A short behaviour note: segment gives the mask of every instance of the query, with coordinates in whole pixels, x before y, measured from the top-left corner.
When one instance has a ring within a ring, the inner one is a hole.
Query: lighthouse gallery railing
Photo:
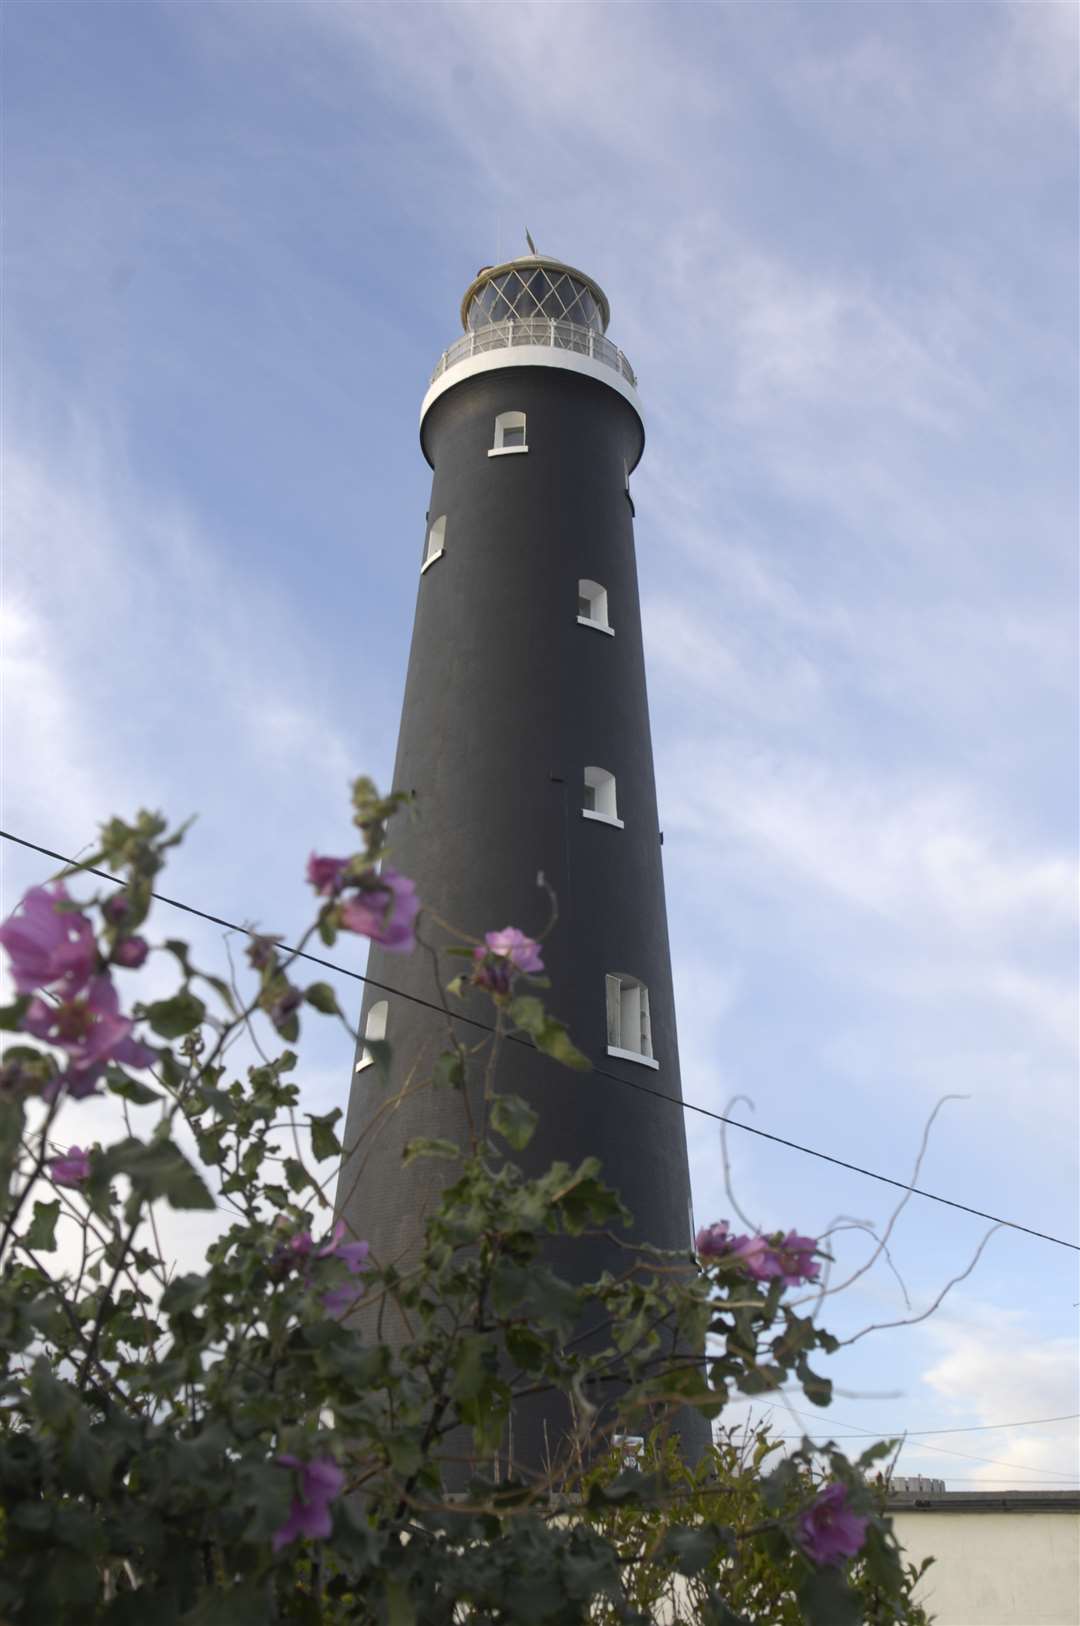
[[[431,377],[432,384],[449,369],[461,361],[486,352],[521,345],[537,346],[544,345],[588,356],[615,369],[636,389],[636,377],[624,353],[602,334],[576,323],[540,318],[526,318],[482,325],[466,333],[443,353]]]

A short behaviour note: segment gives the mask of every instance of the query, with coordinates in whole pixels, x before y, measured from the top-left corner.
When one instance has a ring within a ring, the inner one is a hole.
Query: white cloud
[[[696,742],[684,742],[669,758],[669,822],[692,835],[710,835],[712,845],[745,875],[748,860],[757,883],[786,891],[793,881],[884,919],[979,940],[1021,928],[1036,938],[1068,931],[1077,913],[1075,866],[1066,855],[1027,850],[993,829],[962,784],[923,785],[910,776],[859,773],[855,766],[788,752],[747,749],[739,741],[713,736],[711,761],[703,762]]]
[[[289,844],[296,874],[318,829],[343,824],[348,779],[361,749],[342,730],[342,692],[329,685],[330,661],[281,594],[236,568],[175,500],[145,491],[124,470],[122,450],[110,475],[105,447],[84,421],[72,438],[30,448],[10,443],[5,451],[7,559],[5,733],[6,815],[18,832],[64,851],[92,839],[97,821],[115,811],[130,815],[138,805],[162,807],[175,819],[204,811],[212,831],[198,825],[183,854],[185,866],[200,845],[205,873],[228,861],[227,842],[234,862]],[[258,910],[267,896],[262,886],[247,905]],[[258,807],[274,809],[274,820],[255,821]]]
[[[1080,1438],[1075,1414],[1080,1413],[1080,1388],[1074,1340],[1064,1337],[1040,1338],[1033,1333],[1033,1317],[1013,1308],[970,1302],[941,1311],[927,1326],[927,1337],[938,1356],[923,1374],[923,1383],[946,1407],[944,1415],[958,1426],[1023,1422],[1029,1418],[1062,1417],[1066,1421],[1027,1428],[988,1429],[984,1432],[911,1442],[903,1451],[900,1472],[930,1444],[922,1460],[938,1466],[916,1470],[949,1478],[950,1472],[995,1487],[1012,1471],[1014,1489],[1044,1479],[1080,1481]],[[993,1458],[988,1463],[965,1460],[971,1457]]]

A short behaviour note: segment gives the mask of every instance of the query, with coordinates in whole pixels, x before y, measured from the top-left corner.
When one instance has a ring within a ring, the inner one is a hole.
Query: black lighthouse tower
[[[593,278],[541,254],[481,270],[461,301],[463,335],[440,359],[421,407],[420,440],[434,476],[421,556],[414,627],[393,784],[418,795],[417,816],[393,824],[393,864],[415,880],[424,905],[475,938],[509,923],[533,934],[548,915],[539,870],[558,895],[559,919],[542,952],[552,985],[544,1000],[603,1076],[570,1072],[534,1050],[511,1044],[503,1052],[498,1084],[528,1098],[541,1117],[526,1156],[532,1170],[594,1154],[634,1216],[634,1235],[664,1248],[685,1249],[691,1245],[689,1182],[635,558],[630,476],[643,453],[644,427],[634,372],[607,334],[609,302]],[[450,1089],[420,1091],[406,1098],[362,1146],[363,1172],[344,1167],[338,1201],[382,1260],[407,1258],[448,1167],[423,1158],[402,1169],[401,1147],[414,1136],[462,1137],[464,1118],[460,1096]],[[361,1016],[364,1033],[392,1044],[393,1088],[428,1071],[445,1043],[445,1018],[419,1003],[368,987]],[[394,956],[372,947],[369,976],[426,1002],[440,1004],[430,955]],[[359,1053],[351,1093],[346,1142],[354,1145],[387,1098],[387,1086]],[[598,1240],[552,1261],[570,1276],[624,1269],[626,1255]],[[515,1422],[515,1456],[540,1460],[540,1415]],[[441,936],[428,917],[426,936]]]

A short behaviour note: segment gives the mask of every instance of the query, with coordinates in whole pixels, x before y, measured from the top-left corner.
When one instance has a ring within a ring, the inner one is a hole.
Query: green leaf
[[[797,1372],[806,1396],[815,1406],[826,1407],[831,1404],[833,1388],[832,1381],[813,1372],[803,1356],[797,1361]]]
[[[125,1174],[131,1182],[134,1194],[151,1201],[163,1196],[174,1209],[212,1209],[216,1206],[214,1198],[198,1173],[177,1146],[170,1140],[156,1141],[148,1145],[136,1139],[128,1139],[108,1148],[102,1160],[105,1175]]]
[[[265,1626],[267,1619],[267,1592],[265,1583],[249,1582],[222,1592],[209,1593],[193,1610],[184,1613],[180,1618],[180,1626]]]
[[[402,1152],[402,1163],[406,1166],[418,1157],[432,1157],[450,1159],[459,1159],[460,1149],[457,1144],[447,1139],[418,1137],[407,1142]]]
[[[57,1378],[48,1357],[43,1355],[35,1360],[31,1373],[30,1388],[34,1410],[47,1427],[54,1430],[61,1429],[73,1422],[80,1410],[80,1403],[74,1390]]]
[[[700,1626],[753,1626],[746,1616],[735,1613],[724,1599],[717,1594],[711,1594],[700,1606]]]
[[[342,1109],[338,1108],[323,1115],[309,1115],[311,1134],[312,1154],[318,1162],[341,1153],[341,1144],[333,1127],[342,1114]]]
[[[22,1240],[29,1249],[41,1252],[52,1252],[56,1249],[55,1232],[60,1210],[60,1199],[49,1202],[35,1201],[33,1207],[33,1218]]]
[[[810,1575],[798,1589],[797,1600],[806,1626],[862,1626],[864,1616],[862,1603],[858,1594],[848,1583],[843,1572],[836,1570],[820,1570]]]
[[[334,989],[327,982],[317,982],[308,986],[305,992],[304,997],[308,1004],[321,1013],[328,1015],[341,1015],[340,1009]]]
[[[510,1017],[516,1025],[535,1038],[543,1029],[546,1019],[546,1015],[542,1001],[537,997],[530,995],[519,995],[512,1000],[510,1006]]]
[[[490,1121],[493,1129],[498,1133],[516,1150],[522,1150],[532,1137],[538,1120],[538,1114],[520,1097],[509,1094],[496,1096],[492,1107]]]
[[[163,1099],[161,1093],[132,1078],[119,1067],[111,1066],[107,1069],[106,1080],[107,1087],[111,1093],[128,1100],[137,1105],[149,1104]]]
[[[433,1069],[432,1081],[435,1086],[446,1086],[461,1088],[465,1082],[465,1072],[463,1060],[457,1051],[448,1051],[440,1054]]]
[[[17,998],[11,1005],[0,1007],[0,1030],[7,1031],[16,1031],[21,1027],[22,1019],[31,1002],[31,996],[25,995]]]
[[[539,1049],[562,1064],[579,1071],[590,1071],[592,1066],[588,1059],[572,1042],[565,1026],[552,1018],[548,1018],[540,1035],[535,1037],[534,1041]]]
[[[708,1566],[717,1552],[722,1550],[732,1554],[734,1547],[731,1532],[710,1522],[691,1527],[676,1524],[668,1528],[659,1555],[672,1560],[677,1571],[684,1576],[692,1577]]]
[[[25,1122],[25,1107],[19,1096],[0,1094],[0,1205],[6,1203],[12,1175],[17,1164]]]
[[[161,1308],[168,1315],[179,1315],[189,1312],[205,1299],[210,1290],[210,1282],[206,1277],[195,1274],[186,1274],[172,1279],[162,1293]]]
[[[162,1037],[169,1039],[181,1037],[199,1027],[205,1017],[206,1011],[204,1003],[187,990],[183,990],[167,1000],[154,1002],[147,1009],[146,1015],[154,1031]]]
[[[387,1626],[415,1626],[416,1612],[405,1585],[396,1581],[388,1580],[386,1586],[386,1610]]]
[[[283,1166],[283,1171],[290,1189],[295,1193],[299,1193],[309,1185],[314,1183],[310,1175],[301,1162],[294,1158],[285,1158]]]
[[[582,1071],[591,1070],[591,1063],[572,1043],[565,1025],[547,1014],[540,999],[532,995],[520,995],[511,1001],[510,1016],[516,1025],[531,1036],[537,1048],[563,1064]]]

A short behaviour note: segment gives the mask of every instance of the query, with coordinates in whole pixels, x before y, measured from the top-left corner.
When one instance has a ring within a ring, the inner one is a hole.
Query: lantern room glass
[[[526,266],[506,271],[484,283],[470,302],[467,313],[467,328],[474,331],[494,323],[539,318],[572,323],[601,334],[604,326],[595,296],[587,285],[566,272],[541,266]]]

